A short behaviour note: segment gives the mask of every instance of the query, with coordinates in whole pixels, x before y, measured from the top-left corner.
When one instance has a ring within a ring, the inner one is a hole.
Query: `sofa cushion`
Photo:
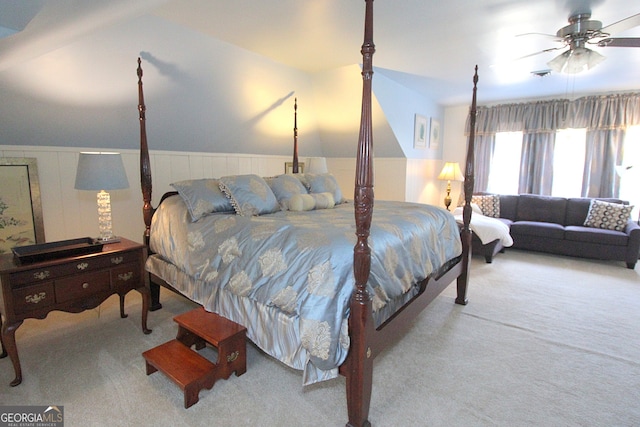
[[[565,239],[571,241],[601,244],[605,245],[626,246],[628,243],[628,236],[626,233],[619,231],[598,229],[590,227],[578,226],[567,226],[565,229]]]
[[[534,221],[552,223],[564,225],[566,209],[567,199],[565,198],[546,196],[524,194],[519,196],[516,221]]]
[[[512,221],[516,220],[517,213],[517,209],[519,197],[518,195],[500,195],[500,217],[508,219]]]
[[[633,208],[632,206],[615,203],[606,202],[594,199],[591,202],[588,214],[584,224],[585,226],[603,229],[622,231],[626,228],[627,222],[629,221],[631,212]]]
[[[528,235],[540,237],[559,239],[563,239],[565,231],[564,227],[556,223],[532,221],[517,221],[512,224],[510,228],[511,235]]]
[[[511,219],[505,218],[498,218],[496,219],[503,223],[509,227],[514,223]]]

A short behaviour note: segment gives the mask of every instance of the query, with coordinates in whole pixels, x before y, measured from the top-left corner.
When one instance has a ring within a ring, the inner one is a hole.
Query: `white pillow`
[[[289,198],[288,202],[288,206],[289,210],[294,211],[307,211],[315,209],[315,201],[311,194],[295,194]]]
[[[323,193],[303,194],[295,194],[289,198],[288,203],[289,210],[294,211],[308,211],[316,209],[329,209],[335,207],[335,201],[332,193],[328,192]]]

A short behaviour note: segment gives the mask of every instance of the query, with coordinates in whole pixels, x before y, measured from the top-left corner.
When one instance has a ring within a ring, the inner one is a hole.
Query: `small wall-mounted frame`
[[[419,149],[423,149],[427,148],[429,133],[428,125],[429,123],[427,117],[419,114],[415,114],[414,129],[414,148]]]
[[[292,174],[293,172],[293,162],[285,162],[285,174]],[[298,173],[304,173],[305,162],[298,162]]]
[[[440,128],[440,120],[433,118],[431,118],[430,128],[429,145],[429,150],[439,150],[440,144],[441,129]]]
[[[44,243],[45,238],[36,158],[15,158],[1,157],[0,162],[0,253],[10,253],[13,247]]]

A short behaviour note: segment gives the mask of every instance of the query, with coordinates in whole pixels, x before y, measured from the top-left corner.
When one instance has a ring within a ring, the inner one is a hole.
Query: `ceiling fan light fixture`
[[[546,64],[554,71],[559,73],[576,74],[590,69],[602,62],[605,58],[604,56],[590,49],[583,47],[576,47],[578,48],[568,50],[559,55],[555,58]]]

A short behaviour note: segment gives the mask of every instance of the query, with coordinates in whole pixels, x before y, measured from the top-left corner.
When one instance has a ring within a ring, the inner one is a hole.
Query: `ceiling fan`
[[[614,38],[610,36],[640,25],[640,13],[604,27],[600,21],[591,20],[591,12],[573,14],[569,18],[569,25],[558,30],[556,35],[541,34],[562,43],[562,46],[543,50],[520,58],[524,58],[555,50],[567,48],[567,50],[550,61],[546,64],[554,71],[561,73],[575,74],[590,69],[603,61],[606,57],[586,46],[590,44],[600,47],[640,47],[640,38]],[[540,33],[527,33],[519,36],[535,34]]]

